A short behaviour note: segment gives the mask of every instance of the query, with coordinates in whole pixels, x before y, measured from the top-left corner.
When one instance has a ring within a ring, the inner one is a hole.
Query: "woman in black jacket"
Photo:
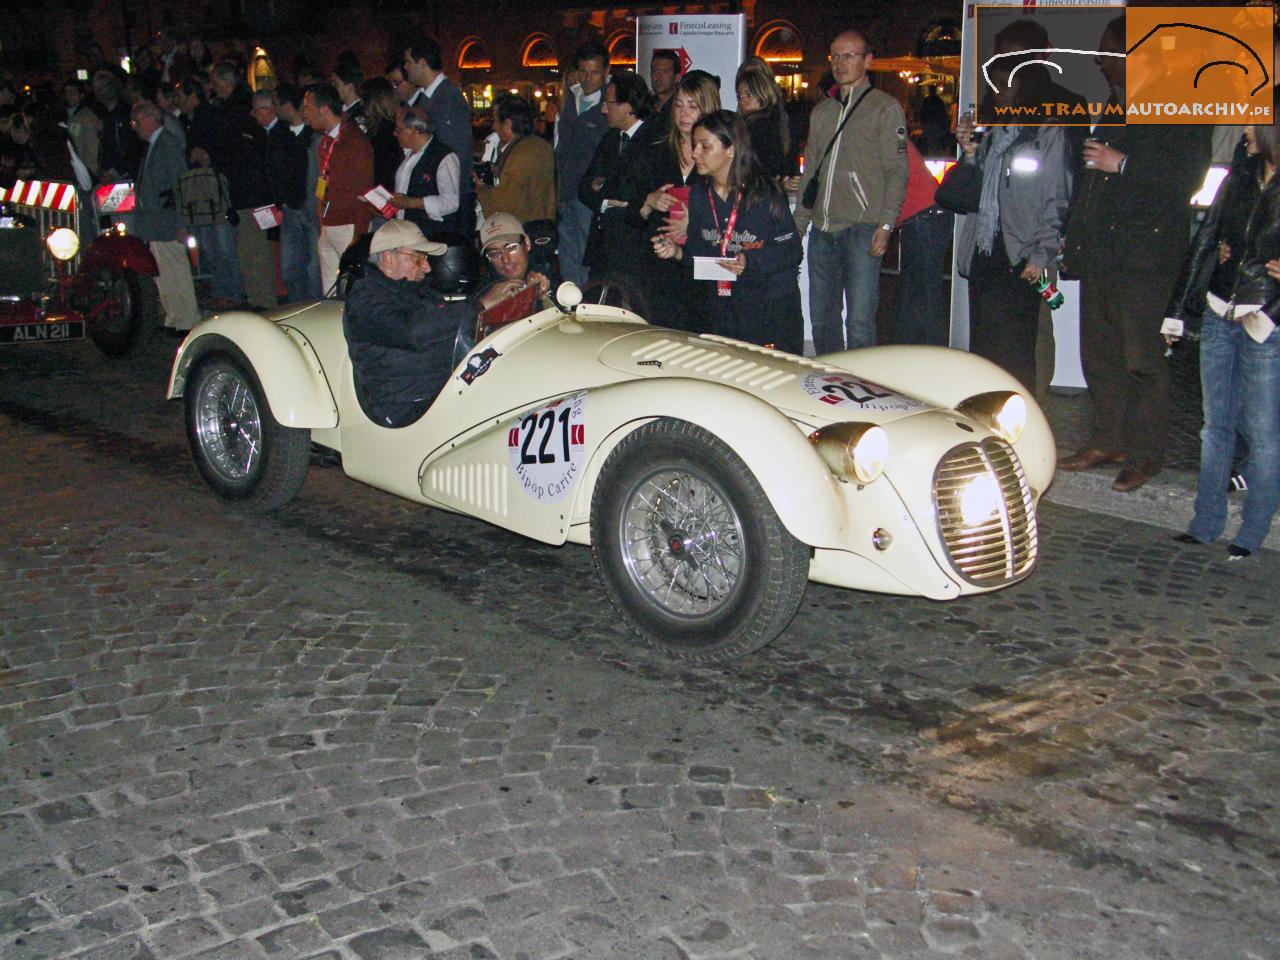
[[[682,248],[666,235],[654,237],[654,250],[660,258],[681,260],[692,271],[697,257],[717,261],[734,279],[698,280],[709,303],[712,333],[799,354],[803,347],[803,322],[798,281],[801,242],[785,197],[776,183],[762,171],[755,159],[745,121],[736,113],[721,110],[701,118],[693,128],[693,155],[697,171],[707,180],[690,191],[687,241]]]
[[[701,117],[720,109],[719,90],[709,76],[694,74],[681,79],[673,96],[670,124],[660,139],[644,146],[626,177],[628,198],[626,219],[640,241],[633,259],[626,269],[640,285],[650,310],[650,323],[696,333],[706,329],[707,320],[699,289],[689,273],[672,262],[655,257],[648,239],[656,233],[672,231],[683,237],[689,191],[704,182],[693,161],[692,130]]]
[[[1187,532],[1174,538],[1183,543],[1209,543],[1221,536],[1227,520],[1227,490],[1238,429],[1250,447],[1244,470],[1247,487],[1240,527],[1227,549],[1230,560],[1246,559],[1262,545],[1280,500],[1280,330],[1280,283],[1267,273],[1267,262],[1280,256],[1280,184],[1275,176],[1278,156],[1277,129],[1274,125],[1245,127],[1249,161],[1233,169],[1209,213],[1197,232],[1167,315],[1177,321],[1203,306],[1200,357],[1204,425],[1201,434],[1201,459],[1194,515]]]
[[[790,131],[789,121],[778,85],[767,62],[758,57],[749,57],[736,72],[735,85],[739,113],[746,120],[752,146],[761,167],[767,176],[777,178],[790,177],[797,172],[795,143]]]

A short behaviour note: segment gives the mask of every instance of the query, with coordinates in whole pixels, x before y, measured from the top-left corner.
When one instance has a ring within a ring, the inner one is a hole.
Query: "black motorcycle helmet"
[[[458,233],[442,233],[430,238],[433,242],[443,243],[448,247],[444,253],[428,256],[431,269],[427,277],[428,286],[442,295],[456,296],[469,294],[485,277],[486,260],[470,239]]]

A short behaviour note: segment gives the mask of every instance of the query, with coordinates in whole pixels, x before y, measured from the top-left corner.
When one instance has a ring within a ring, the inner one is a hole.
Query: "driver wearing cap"
[[[405,220],[390,220],[377,230],[370,243],[369,263],[363,277],[354,284],[344,306],[343,325],[356,380],[365,408],[377,422],[394,428],[418,420],[447,382],[452,368],[454,341],[461,325],[475,320],[478,313],[512,294],[524,282],[503,280],[473,300],[445,301],[422,281],[431,269],[428,256],[445,254],[447,245],[427,240],[417,225]]]

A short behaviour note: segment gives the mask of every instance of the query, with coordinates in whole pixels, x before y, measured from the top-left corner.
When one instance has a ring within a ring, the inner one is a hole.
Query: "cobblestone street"
[[[797,620],[766,650],[725,667],[687,667],[646,652],[618,621],[597,584],[588,549],[550,547],[369,489],[316,462],[297,500],[267,517],[239,514],[209,493],[191,467],[179,406],[162,399],[174,340],[163,340],[134,366],[108,364],[88,343],[11,349],[0,362],[0,958],[456,960],[821,960],[960,957],[987,960],[1280,957],[1280,683],[1275,552],[1227,565],[1221,548],[1181,549],[1158,527],[1044,501],[1041,566],[1028,581],[1000,593],[945,604],[810,586]]]

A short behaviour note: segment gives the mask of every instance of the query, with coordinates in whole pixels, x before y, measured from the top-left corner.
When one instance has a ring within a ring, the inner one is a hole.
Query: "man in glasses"
[[[416,224],[403,220],[390,220],[373,234],[365,275],[354,284],[344,306],[343,325],[354,370],[357,392],[368,415],[383,426],[396,427],[415,422],[426,410],[447,381],[453,365],[453,346],[460,327],[466,322],[473,322],[479,312],[501,301],[523,285],[522,281],[503,280],[473,300],[445,301],[422,281],[432,269],[428,257],[445,254],[447,245],[428,240]]]
[[[836,36],[830,46],[830,59],[836,90],[813,109],[795,220],[801,236],[812,225],[808,244],[810,313],[815,351],[817,355],[875,345],[880,266],[906,193],[908,179],[907,130],[903,110],[894,98],[871,87],[868,70],[874,58],[865,35],[851,29]]]
[[[518,281],[539,287],[539,294],[545,294],[554,288],[551,275],[551,266],[541,256],[535,258],[533,244],[519,220],[510,213],[501,212],[491,215],[482,223],[479,233],[481,250],[489,265],[492,283],[496,284],[506,280]]]

